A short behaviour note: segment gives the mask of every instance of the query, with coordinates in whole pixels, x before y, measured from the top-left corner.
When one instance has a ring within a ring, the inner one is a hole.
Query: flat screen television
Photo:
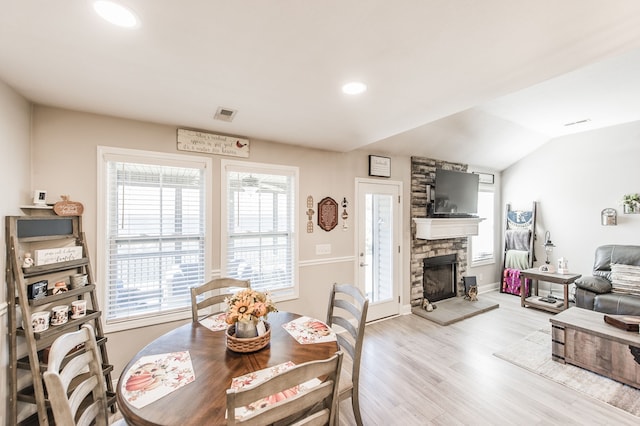
[[[469,173],[440,169],[436,169],[435,183],[434,206],[433,210],[435,215],[457,216],[476,216],[478,212],[478,199],[479,177],[477,174]]]

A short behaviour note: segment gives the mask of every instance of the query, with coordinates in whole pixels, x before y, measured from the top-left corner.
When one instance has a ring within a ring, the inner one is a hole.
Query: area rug
[[[437,308],[432,311],[428,312],[419,306],[412,308],[412,313],[442,325],[448,325],[465,319],[488,311],[499,307],[500,304],[484,299],[480,295],[479,300],[473,301],[468,300],[463,297],[455,297],[433,303]]]
[[[551,330],[546,328],[537,331],[509,347],[493,354],[496,356],[523,368],[601,401],[640,417],[640,391],[634,388],[581,368],[553,361],[551,357]]]

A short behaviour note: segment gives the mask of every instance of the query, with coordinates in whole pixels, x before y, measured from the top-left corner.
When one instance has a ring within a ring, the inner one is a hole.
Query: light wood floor
[[[493,353],[519,340],[534,331],[548,325],[552,314],[529,308],[520,308],[520,297],[494,292],[479,297],[499,301],[499,308],[448,326],[440,326],[428,320],[412,315],[405,315],[367,325],[366,330],[361,375],[361,409],[365,425],[590,425],[639,425],[640,421],[637,417],[598,401],[495,357]],[[350,399],[341,404],[340,425],[354,425]]]

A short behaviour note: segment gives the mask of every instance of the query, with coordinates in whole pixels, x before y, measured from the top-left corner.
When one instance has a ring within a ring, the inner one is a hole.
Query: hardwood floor
[[[519,340],[534,331],[549,325],[550,313],[528,308],[520,308],[520,297],[492,292],[478,297],[492,299],[501,304],[499,308],[448,326],[442,326],[414,315],[405,315],[367,325],[361,369],[360,401],[364,425],[556,425],[635,425],[640,423],[637,417],[596,400],[495,357],[493,353]],[[340,425],[354,425],[350,399],[342,402],[340,412]]]

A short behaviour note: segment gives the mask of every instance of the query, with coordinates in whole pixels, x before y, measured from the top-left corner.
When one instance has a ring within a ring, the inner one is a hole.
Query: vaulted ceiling
[[[375,0],[251,0],[235,1],[201,0],[162,1],[152,0],[121,0],[139,16],[141,23],[136,29],[122,29],[105,22],[95,14],[90,1],[0,0],[0,79],[34,103],[303,146],[340,151],[362,149],[393,154],[428,156],[501,170],[559,135],[640,120],[640,2],[633,0],[480,0],[401,0],[394,2]],[[344,96],[340,86],[354,79],[364,82],[369,89],[360,96]],[[213,119],[219,106],[237,111],[232,123]]]

